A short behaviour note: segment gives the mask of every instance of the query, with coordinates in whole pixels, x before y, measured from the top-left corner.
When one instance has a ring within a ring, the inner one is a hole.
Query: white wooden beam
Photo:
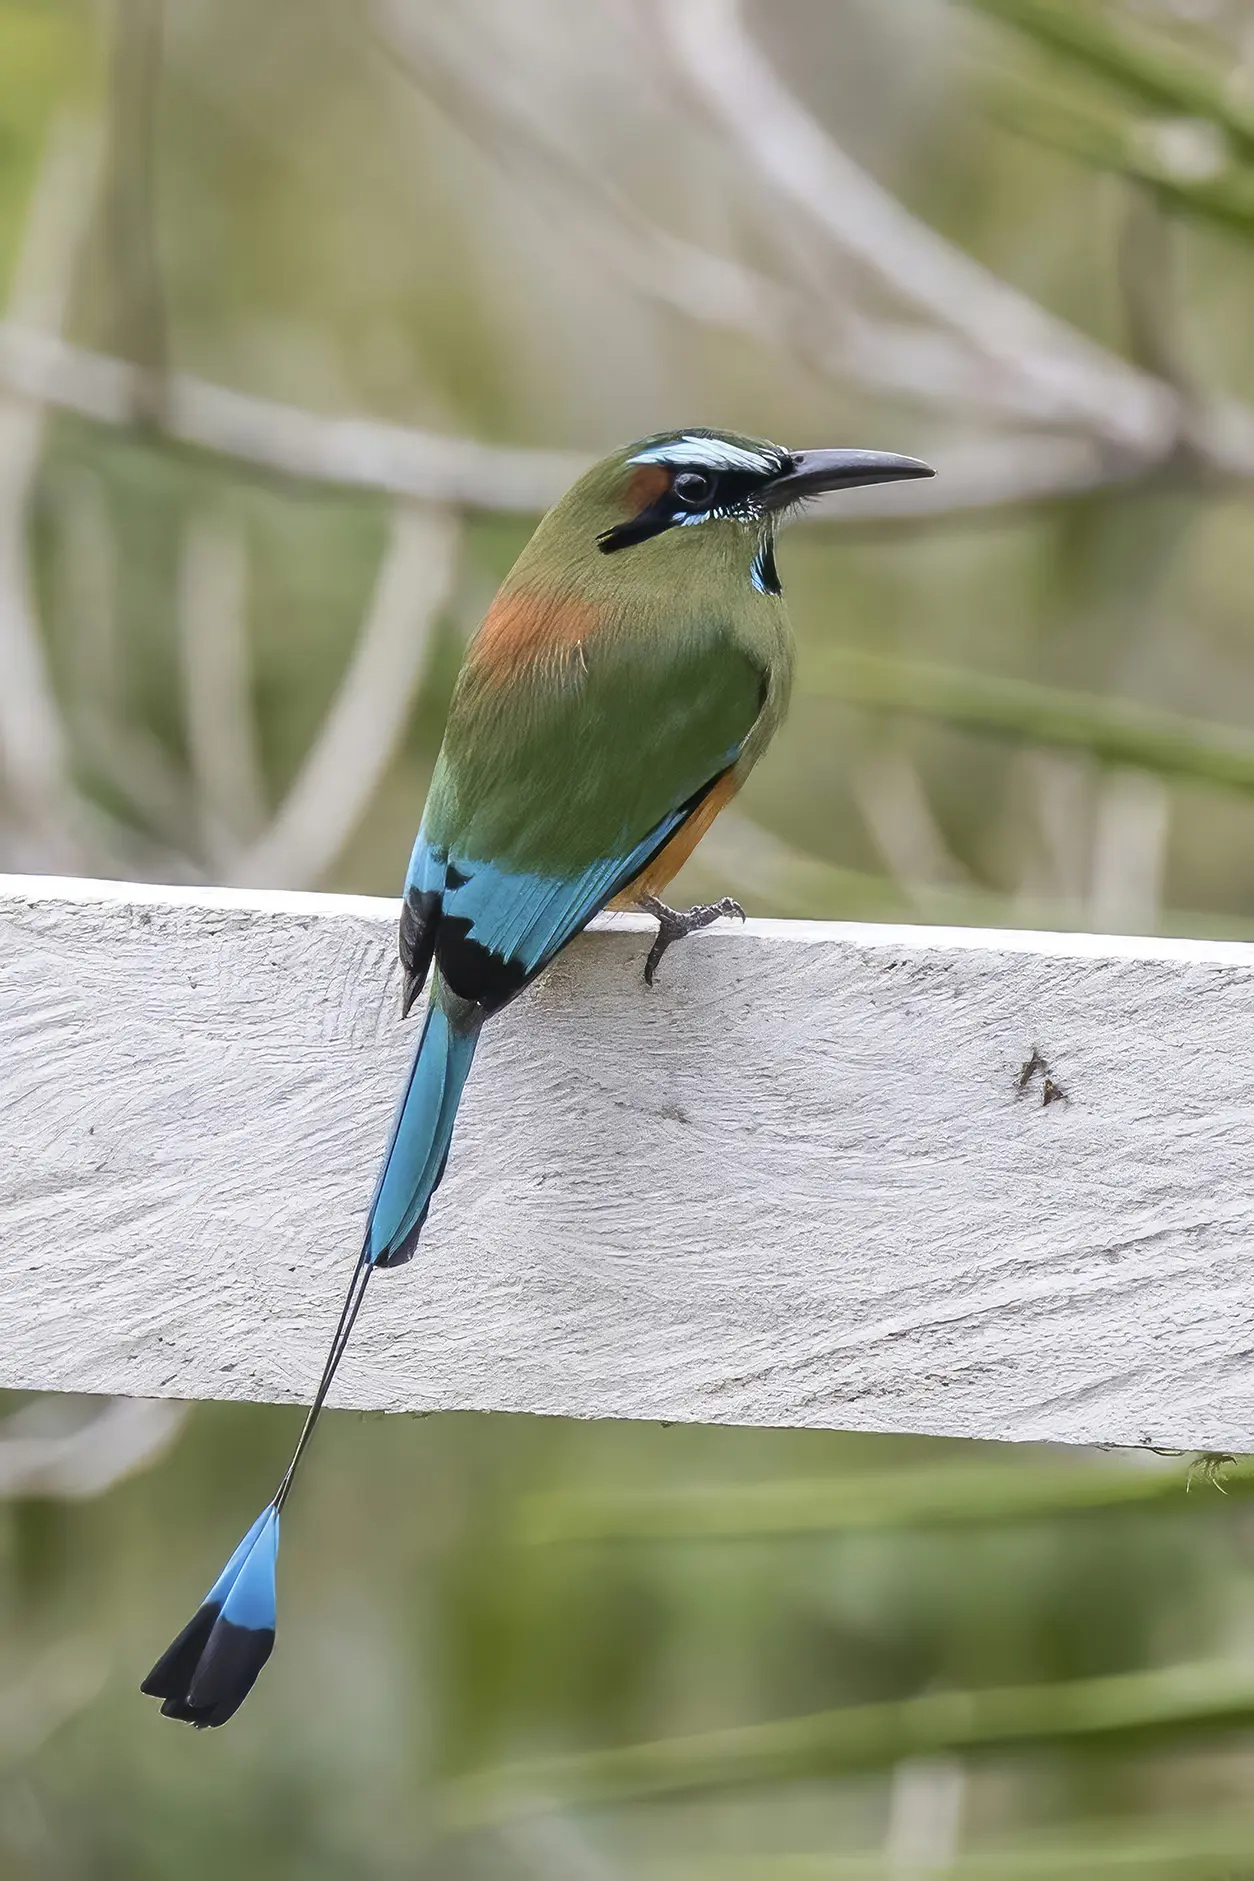
[[[654,991],[640,981],[648,921],[619,916],[583,939],[485,1033],[442,1189],[417,1260],[373,1283],[334,1402],[391,1410],[453,1407],[1254,1450],[1254,949],[1240,944],[781,922],[712,929],[669,954]],[[0,880],[0,1385],[142,1395],[303,1401],[311,1388],[348,1273],[414,1027],[399,1023],[391,902],[10,878]]]

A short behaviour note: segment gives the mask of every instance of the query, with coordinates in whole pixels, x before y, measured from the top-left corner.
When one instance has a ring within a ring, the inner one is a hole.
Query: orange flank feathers
[[[584,642],[597,630],[598,611],[589,603],[568,594],[559,598],[547,593],[524,589],[500,594],[485,617],[468,651],[468,665],[479,677],[505,686],[525,667],[553,663],[578,654]]]
[[[724,773],[692,814],[640,875],[609,904],[611,908],[630,909],[645,895],[659,896],[689,858],[720,812],[732,799],[740,782],[733,769]]]

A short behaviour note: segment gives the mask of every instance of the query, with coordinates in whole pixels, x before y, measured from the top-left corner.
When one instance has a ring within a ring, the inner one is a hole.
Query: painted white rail
[[[648,921],[622,916],[600,924],[485,1033],[443,1186],[416,1262],[374,1281],[333,1402],[380,1409],[503,1408],[576,1415],[791,1424],[1254,1450],[1254,949],[1234,944],[778,922],[712,929],[670,953],[652,992],[640,980]],[[0,878],[0,1385],[154,1396],[304,1400],[316,1376],[349,1269],[415,1025],[398,1021],[393,904],[353,898]]]

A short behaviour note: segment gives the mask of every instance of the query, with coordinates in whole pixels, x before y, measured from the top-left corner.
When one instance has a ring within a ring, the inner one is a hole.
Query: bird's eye
[[[715,486],[714,476],[699,470],[683,470],[676,474],[672,482],[672,494],[686,508],[698,510],[707,506],[713,497]]]

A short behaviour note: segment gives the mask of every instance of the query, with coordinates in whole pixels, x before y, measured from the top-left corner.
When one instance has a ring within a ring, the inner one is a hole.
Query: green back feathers
[[[766,689],[762,670],[736,645],[704,646],[686,637],[662,644],[602,628],[586,643],[586,669],[576,656],[504,687],[482,679],[472,664],[463,675],[430,798],[426,828],[433,842],[455,842],[460,852],[520,872],[563,875],[632,849],[649,830],[733,763],[759,714]]]

